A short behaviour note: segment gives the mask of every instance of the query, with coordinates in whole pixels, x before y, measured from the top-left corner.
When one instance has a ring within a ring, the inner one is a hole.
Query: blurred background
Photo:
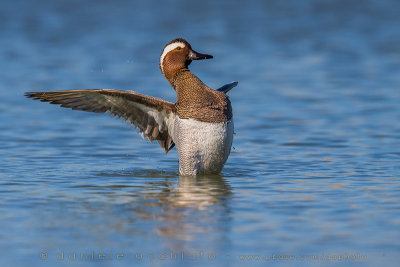
[[[369,266],[397,266],[400,254],[400,203],[399,199],[400,161],[400,2],[395,0],[279,1],[185,1],[70,0],[66,1],[43,0],[31,1],[14,0],[0,2],[0,266],[36,266],[75,265],[130,266],[134,263],[149,266],[189,266],[201,266],[212,264],[219,266],[265,265],[269,261],[289,266],[307,265],[324,266],[331,264]],[[236,133],[232,153],[221,175],[185,179],[177,175],[178,163],[176,150],[166,156],[158,146],[145,141],[127,124],[104,115],[73,111],[24,98],[23,92],[93,88],[129,89],[175,102],[175,93],[159,70],[158,59],[165,44],[176,37],[186,38],[195,50],[213,55],[215,59],[192,63],[191,70],[213,89],[232,81],[239,81],[239,86],[229,93],[233,106]],[[354,260],[327,260],[327,256],[362,255]],[[171,251],[185,254],[183,259],[161,259],[160,254],[170,255]],[[294,260],[268,260],[271,255],[293,255]],[[107,260],[89,259],[92,253],[107,253]],[[261,259],[242,259],[242,255],[259,255]],[[116,254],[124,254],[123,259],[117,259]],[[89,260],[79,258],[86,253]],[[198,258],[189,259],[190,252]]]

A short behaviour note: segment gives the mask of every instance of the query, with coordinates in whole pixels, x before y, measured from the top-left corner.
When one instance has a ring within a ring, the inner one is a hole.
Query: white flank
[[[175,128],[172,137],[177,147],[179,155],[179,173],[182,175],[192,175],[212,173],[219,173],[223,167],[230,153],[233,138],[234,126],[232,121],[217,123],[210,123],[198,121],[194,119],[180,119],[177,115],[175,118]]]
[[[160,57],[160,65],[162,72],[163,70],[163,61],[166,55],[171,51],[177,48],[178,47],[184,48],[185,46],[185,44],[181,42],[175,42],[170,44],[164,48],[163,52]]]

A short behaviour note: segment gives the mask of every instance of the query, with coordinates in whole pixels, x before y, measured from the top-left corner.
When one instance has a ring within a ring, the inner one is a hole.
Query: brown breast
[[[232,118],[232,109],[230,101],[228,97],[225,93],[213,90],[208,87],[198,78],[187,69],[184,69],[175,74],[172,84],[177,93],[177,100],[176,107],[178,116],[182,119],[187,119],[192,118],[204,122],[210,122],[214,123],[225,122]]]

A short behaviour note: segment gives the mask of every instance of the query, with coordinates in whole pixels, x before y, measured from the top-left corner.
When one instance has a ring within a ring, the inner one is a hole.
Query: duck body
[[[176,145],[179,156],[179,175],[216,174],[220,173],[230,153],[233,139],[234,128],[231,102],[226,93],[232,88],[236,86],[237,82],[226,85],[217,90],[213,90],[204,84],[199,78],[189,71],[188,66],[194,60],[212,58],[212,56],[195,52],[187,41],[181,38],[177,38],[168,43],[164,48],[160,58],[160,68],[162,73],[167,79],[176,92],[178,102],[174,103],[157,98],[140,94],[133,91],[124,91],[109,89],[89,89],[26,93],[25,96],[70,108],[80,110],[99,113],[108,112],[115,116],[124,118],[138,128],[142,136],[152,141],[156,140],[167,153]]]
[[[179,173],[183,175],[192,175],[212,173],[219,173],[222,169],[230,153],[233,137],[234,128],[233,123],[231,102],[225,93],[213,90],[207,86],[197,77],[185,68],[183,68],[176,73],[171,83],[177,94],[177,116],[174,123],[174,128],[173,139],[176,145],[179,156]]]

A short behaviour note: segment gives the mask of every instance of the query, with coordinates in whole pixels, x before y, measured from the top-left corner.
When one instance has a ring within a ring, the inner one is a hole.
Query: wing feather
[[[239,83],[235,81],[235,82],[230,83],[223,86],[217,89],[217,91],[224,92],[226,94],[233,88],[237,86],[238,84]]]
[[[128,121],[138,128],[140,133],[151,141],[157,140],[160,145],[167,153],[173,148],[174,144],[172,138],[172,122],[176,115],[176,108],[174,103],[157,98],[140,94],[133,91],[124,91],[109,89],[86,89],[82,90],[72,90],[41,92],[26,92],[25,96],[34,99],[59,105],[62,107],[90,112],[101,113],[107,112],[116,117],[121,117]]]

